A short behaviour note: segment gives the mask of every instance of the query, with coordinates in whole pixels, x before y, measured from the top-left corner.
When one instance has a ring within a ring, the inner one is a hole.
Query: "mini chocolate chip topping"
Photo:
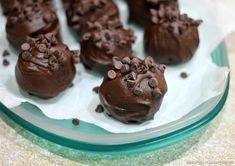
[[[187,14],[180,15],[180,14],[179,10],[175,7],[171,6],[166,6],[162,4],[161,3],[159,10],[154,9],[150,9],[150,10],[152,17],[152,22],[153,24],[157,24],[162,26],[170,32],[174,34],[180,35],[181,34],[189,27],[193,27],[193,26],[197,27],[201,24],[202,20],[194,20],[190,18],[189,18]]]
[[[4,50],[2,54],[2,57],[6,57],[10,55],[9,51],[8,50]]]
[[[56,71],[58,70],[61,63],[63,63],[64,60],[61,52],[57,50],[52,50],[52,47],[56,45],[57,41],[55,41],[56,39],[53,34],[48,34],[44,35],[39,35],[39,37],[37,38],[29,38],[27,41],[27,43],[23,43],[21,46],[21,55],[23,60],[26,61],[31,62],[45,68],[49,68],[52,71]],[[34,54],[30,53],[33,52],[34,52]]]
[[[19,7],[16,11],[10,13],[8,19],[8,25],[13,25],[17,23],[22,23],[25,21],[27,21],[32,22],[32,21],[41,17],[42,17],[45,22],[48,23],[55,21],[57,17],[54,11],[49,9],[47,6],[43,6],[43,4],[38,2],[34,2],[36,3],[25,3]],[[45,9],[43,8],[46,7]]]
[[[93,23],[89,21],[87,23],[88,27],[88,31],[90,31],[94,30],[99,29],[101,30],[103,26],[107,28],[108,29],[116,29],[123,28],[123,26],[119,18],[110,19],[107,15],[105,15]]]
[[[145,79],[148,79],[148,84],[149,86],[152,90],[152,95],[155,96],[161,96],[162,93],[158,87],[159,85],[158,79],[154,77],[154,73],[155,73],[159,72],[164,73],[166,66],[164,65],[156,65],[153,60],[152,57],[148,57],[144,60],[139,59],[135,56],[130,56],[132,57],[126,57],[122,59],[119,59],[116,57],[113,58],[113,67],[114,69],[108,71],[107,76],[110,80],[113,80],[120,74],[124,75],[127,86],[130,90],[132,90],[133,94],[137,96],[140,96],[144,94],[144,90],[141,86],[141,82]]]
[[[3,59],[3,66],[9,66],[10,64],[10,63],[7,59]]]
[[[87,0],[83,1],[79,0],[75,0],[73,3],[73,7],[74,13],[76,10],[76,14],[79,14],[81,16],[88,12],[92,10],[95,10],[97,8],[102,8],[107,2],[107,0]]]
[[[117,74],[116,73],[114,70],[109,70],[107,74],[108,78],[111,79],[115,79]]]
[[[134,42],[136,38],[135,39],[134,32],[131,30],[119,29],[113,28],[109,28],[102,26],[99,22],[95,22],[94,25],[95,29],[86,33],[82,36],[81,42],[84,42],[93,41],[96,47],[105,51],[106,54],[113,54],[117,46],[124,47],[128,46],[129,45]]]

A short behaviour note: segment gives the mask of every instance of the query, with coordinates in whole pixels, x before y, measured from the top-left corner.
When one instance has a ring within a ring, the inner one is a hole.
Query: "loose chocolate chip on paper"
[[[97,86],[92,89],[94,91],[92,92],[98,93],[99,92],[99,88],[101,87]]]
[[[113,70],[109,70],[107,74],[108,78],[111,79],[115,79],[117,75],[115,71]]]
[[[9,66],[10,62],[6,59],[4,59],[3,62],[3,66]]]
[[[180,75],[181,78],[186,79],[188,76],[189,75],[185,72],[182,72]]]
[[[102,105],[100,104],[96,107],[95,112],[100,113],[104,112],[104,109]]]
[[[4,50],[2,54],[2,57],[6,57],[10,55],[9,51],[8,50]]]

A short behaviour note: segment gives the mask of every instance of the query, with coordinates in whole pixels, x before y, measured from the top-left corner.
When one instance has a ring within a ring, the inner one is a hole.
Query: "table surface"
[[[0,112],[0,166],[39,165],[47,166],[52,165],[100,165],[104,166],[117,165],[126,165],[130,166],[145,165],[211,165],[235,165],[235,116],[234,112],[235,104],[235,75],[232,73],[235,72],[235,34],[231,34],[226,40],[231,68],[231,77],[230,92],[225,106],[223,110],[209,125],[190,137],[174,145],[162,149],[139,155],[132,155],[128,158],[120,156],[116,156],[116,157],[92,154],[87,155],[87,153],[81,152],[67,148],[61,146],[45,140],[27,131]],[[113,164],[109,164],[111,160]]]

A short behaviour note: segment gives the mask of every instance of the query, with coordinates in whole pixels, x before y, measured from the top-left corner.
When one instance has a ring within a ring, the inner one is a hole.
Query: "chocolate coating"
[[[97,21],[104,16],[108,17],[110,19],[117,18],[119,14],[118,13],[118,9],[115,3],[111,0],[73,0],[73,1],[67,11],[68,24],[76,31],[80,34],[82,34],[86,32],[88,27],[87,22],[95,22]],[[66,7],[66,2],[65,5]]]
[[[18,11],[10,13],[7,19],[6,30],[7,34],[7,38],[11,45],[17,49],[20,49],[21,44],[25,42],[26,42],[27,37],[36,37],[40,34],[42,34],[53,33],[59,40],[60,38],[60,28],[59,21],[55,12],[46,5],[45,5],[41,3],[34,3],[30,4],[22,4]]]
[[[99,90],[99,94],[100,100],[106,109],[106,113],[110,115],[114,118],[124,123],[135,124],[139,124],[149,120],[153,119],[154,115],[159,109],[161,105],[164,96],[167,91],[167,85],[164,76],[165,65],[161,65],[157,66],[151,57],[147,57],[144,61],[136,57],[126,57],[121,60],[117,58],[114,58],[114,65],[119,61],[122,65],[121,69],[114,68],[108,72],[101,85]],[[121,70],[124,68],[128,68],[128,70]]]
[[[74,52],[69,50],[67,46],[57,41],[54,35],[50,34],[40,35],[39,38],[29,39],[27,43],[22,44],[21,50],[17,64],[15,70],[15,74],[17,82],[20,88],[26,91],[30,94],[43,98],[50,98],[56,96],[70,86],[75,76],[75,69],[73,60]]]
[[[178,11],[178,0],[126,0],[128,4],[129,12],[129,21],[134,22],[139,25],[145,27],[151,24],[151,16],[150,9],[152,9],[159,10],[160,6],[160,5],[169,6],[176,8]]]
[[[178,64],[186,62],[191,59],[193,55],[197,49],[199,44],[199,33],[197,28],[201,21],[195,21],[187,16],[186,14],[180,15],[177,11],[162,6],[161,11],[161,16],[156,10],[151,10],[152,14],[153,14],[152,21],[153,24],[148,27],[145,31],[144,42],[145,50],[148,56],[152,56],[157,62],[167,64]]]
[[[113,22],[110,22],[109,26],[105,27],[103,27],[97,22],[93,23],[95,24],[90,23],[90,27],[93,29],[83,35],[81,41],[80,40],[81,48],[81,61],[84,65],[90,69],[100,73],[104,75],[112,66],[112,58],[115,56],[122,58],[130,55],[132,52],[131,46],[135,39],[134,35],[132,30],[126,30],[120,27],[121,26],[118,20]]]
[[[54,8],[54,1],[52,0],[0,0],[1,5],[2,5],[3,12],[6,16],[7,15],[12,11],[14,12],[18,10],[22,4],[37,3],[43,3],[44,5],[48,5],[49,7]]]

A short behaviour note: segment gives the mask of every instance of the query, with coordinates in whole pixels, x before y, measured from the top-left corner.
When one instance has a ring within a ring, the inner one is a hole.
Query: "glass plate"
[[[145,131],[128,134],[118,134],[110,133],[99,127],[88,123],[82,122],[77,126],[72,125],[71,119],[69,120],[55,120],[48,118],[39,110],[34,106],[28,103],[24,103],[20,106],[10,110],[0,103],[0,110],[16,122],[28,130],[44,138],[61,145],[77,149],[103,153],[122,154],[139,152],[143,152],[167,146],[185,138],[202,127],[210,122],[221,110],[225,103],[228,94],[229,86],[229,77],[227,81],[227,86],[222,97],[216,97],[204,103],[180,119],[176,121],[151,129],[145,130]],[[224,43],[221,43],[212,54],[211,57],[216,64],[220,66],[225,66],[229,67],[225,45]]]

